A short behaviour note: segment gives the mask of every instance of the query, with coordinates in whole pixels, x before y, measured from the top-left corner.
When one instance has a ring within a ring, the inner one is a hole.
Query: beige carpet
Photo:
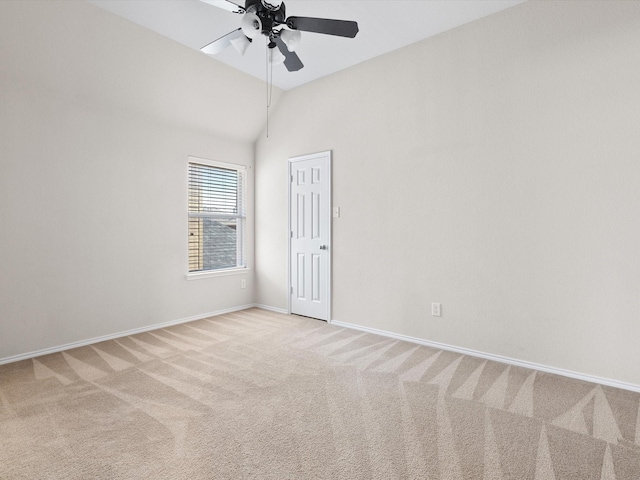
[[[0,479],[480,479],[484,480],[529,479],[640,479],[640,447],[639,394],[491,362],[333,326],[318,321],[253,309],[70,350],[0,367]]]

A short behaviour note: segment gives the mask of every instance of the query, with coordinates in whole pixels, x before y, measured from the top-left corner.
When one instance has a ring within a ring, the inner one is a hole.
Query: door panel
[[[311,279],[312,301],[321,301],[320,288],[322,272],[321,261],[320,255],[313,254],[312,257],[312,270]]]
[[[298,193],[297,198],[297,216],[296,214],[297,220],[297,234],[296,239],[305,239],[305,230],[306,222],[305,216],[306,212],[305,205],[305,196]]]
[[[330,319],[330,279],[331,255],[330,251],[331,229],[331,188],[330,151],[320,154],[312,155],[290,159],[290,173],[291,179],[289,224],[291,229],[290,242],[290,309],[293,313],[326,320]]]
[[[305,254],[299,253],[297,256],[297,299],[304,301],[306,299],[305,296]]]
[[[321,208],[320,201],[320,193],[311,192],[311,214],[311,238],[316,239],[320,238],[321,234],[320,217]]]

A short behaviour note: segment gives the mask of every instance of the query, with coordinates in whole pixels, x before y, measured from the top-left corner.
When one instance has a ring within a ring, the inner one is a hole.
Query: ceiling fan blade
[[[216,7],[224,9],[233,13],[237,13],[244,14],[245,12],[245,8],[230,1],[226,0],[199,0],[206,3]]]
[[[338,20],[306,17],[289,17],[286,22],[287,26],[292,29],[310,32],[326,34],[351,38],[355,37],[359,30],[357,22],[353,21]]]
[[[290,52],[284,42],[280,37],[276,37],[274,41],[279,49],[285,57],[284,64],[288,71],[297,71],[303,68],[304,66],[297,54],[294,52]]]
[[[217,39],[201,48],[201,51],[209,55],[214,55],[220,52],[228,47],[232,45],[232,40],[243,37],[244,35],[241,28],[237,29]]]

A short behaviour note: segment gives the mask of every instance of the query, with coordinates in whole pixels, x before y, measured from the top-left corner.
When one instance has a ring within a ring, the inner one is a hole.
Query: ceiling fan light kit
[[[247,12],[243,16],[240,25],[243,32],[248,38],[253,39],[259,38],[262,33],[262,22],[258,16],[252,13]]]
[[[354,21],[338,20],[307,17],[286,17],[286,11],[284,2],[276,0],[246,0],[244,7],[229,0],[200,0],[203,2],[231,12],[243,15],[238,29],[225,35],[203,47],[202,51],[212,56],[232,45],[242,56],[253,40],[263,35],[267,38],[268,56],[269,60],[272,65],[283,63],[288,71],[297,71],[303,68],[303,63],[295,52],[301,41],[301,31],[305,31],[349,38],[354,38],[359,31],[358,24]]]
[[[280,32],[280,36],[290,52],[295,52],[295,51],[300,43],[301,39],[301,35],[300,31],[294,30],[283,29]]]
[[[262,5],[266,8],[272,11],[276,11],[280,9],[283,2],[281,1],[273,0],[269,0],[271,1],[262,1]]]
[[[231,44],[238,53],[243,56],[248,48],[252,44],[252,40],[244,35],[240,35],[230,40]]]
[[[268,53],[269,51],[269,63],[272,65],[278,65],[284,63],[285,59],[285,57],[279,49],[275,48],[276,47],[275,43],[274,46],[269,48]]]

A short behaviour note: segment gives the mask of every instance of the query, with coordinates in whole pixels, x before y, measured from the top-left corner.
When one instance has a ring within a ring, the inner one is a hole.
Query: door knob
[[[327,248],[327,245],[320,245],[320,250],[327,250],[328,246]]]

